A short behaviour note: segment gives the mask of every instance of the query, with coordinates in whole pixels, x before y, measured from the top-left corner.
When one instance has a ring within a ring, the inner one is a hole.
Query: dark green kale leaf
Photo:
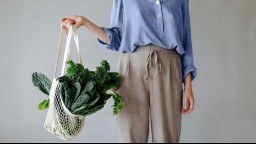
[[[36,72],[32,74],[32,81],[34,85],[34,86],[38,87],[44,94],[49,95],[52,83],[44,74],[38,73]]]
[[[34,85],[35,86],[39,88],[42,92],[48,96],[49,96],[52,83],[45,75],[40,73],[34,72],[32,75],[32,81]],[[38,109],[41,110],[47,109],[49,108],[49,104],[50,100],[48,99],[43,101],[38,105]]]
[[[85,87],[80,96],[78,96],[78,97],[74,102],[72,105],[71,109],[71,113],[72,111],[73,113],[78,109],[89,102],[90,98],[91,98],[89,94],[87,94],[88,90],[94,89],[93,88],[90,82],[88,82]]]

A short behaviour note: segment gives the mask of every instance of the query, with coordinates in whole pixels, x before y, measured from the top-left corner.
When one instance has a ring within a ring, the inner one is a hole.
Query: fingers
[[[186,96],[184,99],[184,106],[182,110],[182,114],[185,115],[187,115],[191,113],[192,111],[193,113],[194,107],[194,102],[195,102],[193,97],[192,96],[188,97]]]
[[[63,22],[61,24],[61,29],[67,31],[67,28]]]
[[[61,21],[61,29],[67,30],[70,26],[71,25],[75,24],[75,21],[69,18],[62,18]]]
[[[194,109],[194,99],[193,98],[189,98],[189,102],[190,104],[187,114],[190,114]]]
[[[68,18],[74,21],[77,19],[77,16],[71,16]]]
[[[185,114],[183,115],[187,114],[188,110],[188,109],[190,106],[188,105],[190,105],[188,97],[185,97],[184,100],[183,105],[182,114]]]

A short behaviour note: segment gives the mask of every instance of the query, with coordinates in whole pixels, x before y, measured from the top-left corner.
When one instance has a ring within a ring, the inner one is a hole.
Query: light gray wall
[[[191,0],[190,5],[194,52],[194,60],[198,70],[198,75],[193,84],[193,89],[196,100],[196,108],[194,113],[183,118],[183,124],[181,142],[256,142],[255,132],[256,134],[256,71],[255,64],[256,16],[256,0]],[[41,72],[52,78],[59,31],[59,24],[62,17],[74,15],[74,14],[86,16],[92,21],[101,26],[108,26],[109,24],[111,5],[111,0],[8,0],[0,0],[0,55],[0,94],[1,98],[0,105],[0,142],[63,142],[49,134],[43,127],[43,123],[46,115],[46,111],[41,112],[37,110],[37,104],[45,98],[37,89],[33,87],[31,80],[31,74],[35,71]],[[111,111],[112,102],[110,101],[105,109],[86,119],[86,125],[82,133],[71,142],[118,142],[118,134],[116,120]],[[84,28],[79,30],[82,53],[86,66],[92,69],[99,64],[102,59],[106,59],[110,62],[113,71],[115,71],[118,57],[117,53],[101,48],[97,45],[95,37]]]

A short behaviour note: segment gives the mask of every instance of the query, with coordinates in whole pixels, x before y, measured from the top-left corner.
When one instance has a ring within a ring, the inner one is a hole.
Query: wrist
[[[184,85],[185,89],[192,89],[191,75],[192,74],[188,74],[185,79]]]
[[[89,20],[86,18],[84,18],[83,21],[83,26],[87,27],[88,23]]]
[[[184,87],[185,87],[186,90],[191,90],[192,88],[192,84],[190,83],[186,83]]]

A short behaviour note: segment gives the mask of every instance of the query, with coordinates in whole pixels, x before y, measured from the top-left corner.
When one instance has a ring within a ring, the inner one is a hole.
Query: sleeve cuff
[[[97,39],[97,43],[103,47],[109,49],[111,49],[113,46],[112,38],[112,34],[110,30],[108,28],[102,27],[101,28],[103,29],[107,36],[109,40],[109,43],[105,43],[98,38]]]
[[[194,66],[189,66],[185,68],[182,73],[182,81],[184,84],[185,78],[191,71],[191,81],[193,81],[197,75],[197,68]]]

